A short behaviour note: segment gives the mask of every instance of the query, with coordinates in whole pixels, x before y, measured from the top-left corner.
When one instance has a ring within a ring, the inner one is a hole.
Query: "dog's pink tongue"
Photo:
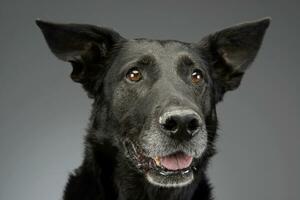
[[[178,153],[174,154],[166,156],[160,158],[160,164],[166,168],[166,169],[171,170],[178,170],[183,169],[189,167],[192,162],[193,157],[182,153]]]

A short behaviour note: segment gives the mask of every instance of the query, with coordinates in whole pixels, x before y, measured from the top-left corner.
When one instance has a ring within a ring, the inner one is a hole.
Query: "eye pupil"
[[[135,69],[130,69],[132,70],[129,70],[126,76],[128,80],[136,82],[142,79],[142,76],[139,70]]]
[[[192,84],[193,82],[194,84],[202,82],[203,78],[202,73],[200,70],[195,70],[192,74],[192,78],[191,76],[192,80]]]

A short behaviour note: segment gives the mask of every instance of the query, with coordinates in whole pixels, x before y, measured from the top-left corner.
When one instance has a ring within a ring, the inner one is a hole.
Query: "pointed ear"
[[[270,18],[266,18],[261,20],[244,23],[234,26],[225,29],[217,32],[206,37],[199,43],[201,50],[210,64],[212,76],[217,87],[217,89],[220,94],[219,101],[225,92],[229,90],[234,90],[239,86],[244,73],[253,61],[254,60],[261,45],[265,32],[268,27],[270,23]]]
[[[101,69],[104,73],[106,67],[106,63],[112,51],[121,41],[125,40],[116,32],[107,28],[100,27],[82,24],[62,24],[54,23],[38,20],[36,22],[43,34],[49,47],[56,57],[64,61],[68,61],[72,64],[73,68],[71,75],[73,81],[82,83],[84,87],[88,92],[91,97],[92,95],[94,84],[93,82],[101,76]]]

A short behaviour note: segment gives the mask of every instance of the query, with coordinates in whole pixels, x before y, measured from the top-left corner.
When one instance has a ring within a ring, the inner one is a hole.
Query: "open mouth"
[[[140,149],[135,145],[131,142],[124,142],[127,152],[127,154],[137,167],[141,171],[145,174],[148,181],[153,184],[164,187],[174,187],[183,186],[188,184],[192,182],[193,178],[193,166],[192,168],[193,161],[193,157],[181,151],[175,152],[171,154],[162,156],[149,157],[144,154],[141,149]]]
[[[170,155],[159,157],[158,156],[154,158],[154,160],[157,166],[167,170],[170,171],[178,171],[183,170],[189,168],[192,162],[193,158],[193,157],[188,155],[181,152],[177,152],[175,153]]]

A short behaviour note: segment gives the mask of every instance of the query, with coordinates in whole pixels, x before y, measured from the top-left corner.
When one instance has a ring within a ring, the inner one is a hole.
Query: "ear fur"
[[[202,40],[198,44],[201,50],[209,61],[214,81],[220,94],[219,99],[220,100],[226,91],[233,90],[239,86],[244,73],[249,67],[255,58],[261,46],[266,30],[269,26],[271,19],[268,18],[258,20],[244,23],[227,28],[209,35]]]
[[[84,88],[88,91],[89,96],[93,96],[93,91],[94,81],[99,78],[102,69],[104,74],[107,60],[111,55],[114,49],[125,39],[116,32],[107,28],[83,24],[64,24],[48,22],[40,20],[36,20],[36,23],[41,30],[51,51],[52,51],[55,56],[61,60],[69,62],[72,64],[73,68],[71,75],[72,80],[83,84]]]

